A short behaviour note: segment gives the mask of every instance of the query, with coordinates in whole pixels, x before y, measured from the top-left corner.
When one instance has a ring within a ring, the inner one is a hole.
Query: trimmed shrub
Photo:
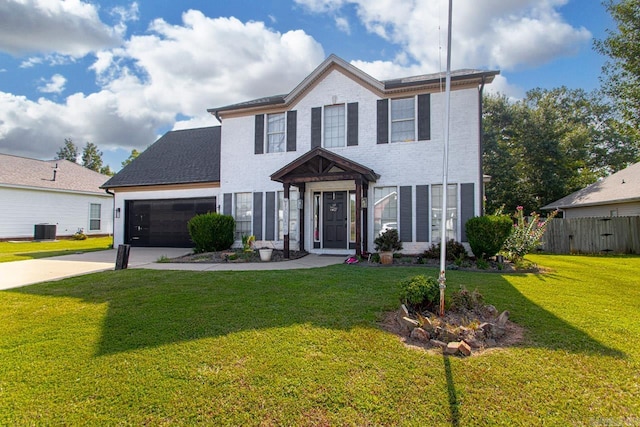
[[[450,299],[451,303],[451,308],[460,311],[464,310],[469,311],[477,311],[483,308],[484,302],[484,297],[477,289],[471,292],[472,291],[467,290],[464,286],[460,286],[459,290],[453,292]]]
[[[437,306],[439,298],[439,286],[438,282],[435,278],[422,275],[418,275],[404,280],[400,282],[400,296],[401,302],[405,304],[410,309],[418,313],[424,309],[432,311]]]
[[[374,246],[376,251],[398,251],[403,249],[402,243],[399,238],[398,229],[389,229],[384,232],[374,239]]]
[[[446,260],[451,261],[459,260],[463,260],[467,258],[467,252],[465,248],[461,243],[456,241],[453,239],[449,239],[446,243]],[[424,258],[436,259],[440,259],[440,252],[441,246],[440,242],[436,243],[437,244],[432,244],[430,248],[423,253]]]
[[[509,236],[513,228],[513,224],[510,218],[505,215],[488,215],[469,219],[466,223],[465,228],[469,243],[474,254],[479,259],[487,259],[494,256],[498,253]]]
[[[188,231],[195,246],[194,251],[195,253],[219,251],[229,249],[234,242],[235,222],[232,216],[215,213],[209,213],[194,216],[188,223]]]

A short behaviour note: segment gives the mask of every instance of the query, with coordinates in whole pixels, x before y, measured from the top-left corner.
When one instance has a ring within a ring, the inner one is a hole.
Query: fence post
[[[127,269],[130,251],[130,244],[124,244],[118,246],[116,261],[115,270]]]

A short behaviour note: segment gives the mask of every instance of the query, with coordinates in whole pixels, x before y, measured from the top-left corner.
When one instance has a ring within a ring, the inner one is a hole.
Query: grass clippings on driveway
[[[381,314],[397,307],[398,281],[407,276],[425,273],[425,267],[376,269],[345,265],[310,270],[243,272],[112,271],[0,292],[0,425],[405,425],[612,425],[632,425],[640,423],[640,356],[634,344],[640,341],[640,284],[640,257],[605,257],[537,256],[530,259],[550,269],[549,274],[490,274],[448,271],[448,294],[460,285],[483,292],[486,301],[511,312],[511,319],[527,329],[524,344],[465,359],[451,358],[407,348],[393,335],[377,327]]]

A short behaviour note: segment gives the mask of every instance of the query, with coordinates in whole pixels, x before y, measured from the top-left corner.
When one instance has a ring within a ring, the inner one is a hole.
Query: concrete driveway
[[[109,250],[74,254],[48,258],[0,263],[0,290],[13,288],[46,281],[56,280],[96,272],[114,269],[117,252],[117,248]],[[130,268],[143,266],[154,263],[163,255],[170,258],[177,257],[190,253],[192,249],[178,248],[131,248],[128,265]]]

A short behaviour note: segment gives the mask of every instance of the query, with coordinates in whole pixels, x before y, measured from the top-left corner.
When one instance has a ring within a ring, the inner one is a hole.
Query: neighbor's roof
[[[543,209],[562,209],[598,205],[603,205],[615,203],[626,203],[640,200],[640,162],[634,164],[603,179],[583,189],[569,195],[543,207]]]
[[[220,144],[221,130],[220,126],[172,131],[165,134],[128,165],[104,184],[101,188],[110,188],[193,183],[214,182],[220,182]]]
[[[302,94],[311,87],[328,72],[335,68],[340,69],[364,85],[379,93],[381,96],[412,89],[432,89],[440,84],[444,88],[445,73],[435,73],[382,81],[376,79],[337,56],[332,54],[288,94],[271,96],[220,107],[208,109],[207,111],[219,118],[219,113],[224,112],[258,108],[267,106],[290,105]],[[458,83],[474,83],[478,84],[491,83],[499,71],[486,71],[470,69],[452,71],[451,76],[452,86]]]
[[[110,177],[99,173],[67,160],[51,160],[45,161],[4,154],[0,154],[0,187],[39,189],[57,191],[87,193],[96,193],[107,196],[100,186]]]

